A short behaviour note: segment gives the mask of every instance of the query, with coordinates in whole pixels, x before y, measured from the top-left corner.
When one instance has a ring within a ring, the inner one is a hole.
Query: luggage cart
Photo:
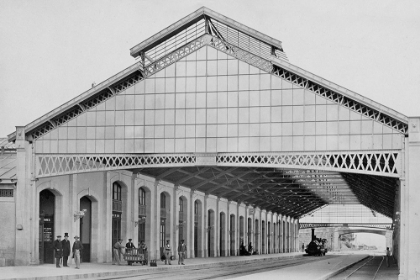
[[[148,263],[148,252],[143,250],[139,248],[133,248],[131,249],[126,249],[124,255],[123,253],[124,260],[126,260],[128,264],[128,265],[132,265],[134,263],[139,263],[143,265],[147,265]]]

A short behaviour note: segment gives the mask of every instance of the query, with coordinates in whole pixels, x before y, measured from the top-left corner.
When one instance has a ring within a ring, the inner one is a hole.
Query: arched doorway
[[[265,254],[266,252],[266,240],[267,236],[266,231],[266,226],[265,221],[262,221],[262,228],[261,226],[262,230],[261,235],[262,243],[262,247],[261,254]]]
[[[230,256],[235,256],[235,231],[236,233],[235,224],[235,216],[236,215],[232,214],[230,216],[229,234],[230,242]]]
[[[160,255],[164,254],[163,253],[163,250],[166,243],[166,240],[170,240],[170,209],[171,209],[170,202],[170,196],[167,192],[162,192],[160,195]]]
[[[225,246],[226,236],[225,231],[226,233],[226,226],[225,228],[226,222],[226,217],[225,213],[221,212],[220,215],[220,221],[219,230],[220,228],[219,235],[219,248],[220,256],[226,256],[226,250]]]
[[[194,256],[197,257],[202,256],[201,250],[202,250],[201,246],[202,242],[201,241],[202,231],[201,227],[202,227],[202,205],[200,200],[195,200],[194,205]]]
[[[259,234],[260,236],[259,227],[259,221],[257,218],[255,221],[255,227],[254,225],[255,230],[254,241],[254,251],[258,251],[259,249]]]
[[[187,236],[187,215],[188,211],[187,206],[187,200],[184,196],[180,196],[182,197],[179,197],[179,223],[178,240],[179,244],[182,240],[185,240]]]
[[[80,200],[80,211],[84,210],[85,214],[80,220],[80,241],[81,241],[83,245],[82,258],[83,262],[90,262],[91,256],[91,251],[92,217],[92,202],[87,196],[83,196]]]
[[[239,230],[240,246],[242,243],[245,247],[246,246],[244,238],[245,238],[244,232],[245,228],[244,221],[244,217],[242,216],[240,216],[239,221]],[[239,254],[239,248],[237,254],[238,256]]]
[[[247,242],[248,250],[250,249],[249,247],[249,243],[253,242],[252,239],[252,219],[250,218],[248,218],[247,227],[248,225],[247,236]],[[254,244],[252,245],[255,245],[255,241]]]
[[[139,189],[138,196],[138,208],[139,206],[138,212],[139,210],[138,217],[138,243],[139,243],[146,240],[146,219],[147,215],[146,210],[146,192],[144,188],[140,187]]]
[[[271,229],[270,224],[271,226],[270,222],[267,222],[267,253],[270,254],[271,252],[271,235],[272,237]]]
[[[115,243],[121,238],[121,228],[122,218],[123,208],[122,193],[122,189],[121,185],[117,182],[114,182],[112,186],[112,240],[112,248]]]
[[[143,240],[146,244],[150,244],[150,230],[146,229],[150,229],[151,217],[151,194],[149,189],[143,186],[138,189],[138,223],[137,221],[138,227],[138,247]]]
[[[272,238],[273,246],[272,244],[273,249],[273,253],[277,253],[276,247],[277,245],[277,232],[276,223],[273,223],[273,234]]]
[[[39,207],[40,210],[39,214],[40,218],[39,231],[39,259],[40,263],[54,263],[54,257],[53,242],[55,239],[54,223],[55,201],[55,195],[51,191],[47,190],[40,191]]]
[[[210,257],[215,256],[214,252],[214,248],[215,242],[214,243],[215,221],[215,214],[213,210],[208,210],[207,232],[207,248],[208,254],[207,252],[208,257]]]
[[[287,222],[283,221],[283,253],[284,253],[288,252],[285,250],[287,250],[286,237],[286,223]]]

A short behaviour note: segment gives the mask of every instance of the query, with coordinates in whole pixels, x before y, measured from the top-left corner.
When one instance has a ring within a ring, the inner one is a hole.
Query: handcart
[[[143,265],[147,265],[148,263],[148,254],[147,250],[144,250],[140,248],[134,248],[130,249],[126,249],[124,255],[123,253],[124,260],[126,260],[128,264],[128,265],[132,265],[134,263],[139,263]]]

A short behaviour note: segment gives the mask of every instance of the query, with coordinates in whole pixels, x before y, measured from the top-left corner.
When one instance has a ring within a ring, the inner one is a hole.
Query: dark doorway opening
[[[80,240],[83,244],[82,259],[83,262],[90,262],[91,254],[91,244],[92,216],[92,203],[90,199],[86,196],[85,196],[80,199],[80,211],[85,210],[85,215],[80,220]]]
[[[40,199],[39,203],[40,207],[40,211],[39,215],[40,217],[39,232],[39,260],[41,264],[46,263],[54,263],[54,258],[53,241],[55,240],[54,235],[54,221],[55,199],[55,195],[51,191],[47,190],[40,191]]]
[[[121,231],[122,209],[122,197],[121,193],[122,189],[120,185],[117,182],[113,183],[113,195],[112,216],[112,244],[111,248],[113,248],[114,244],[121,238]]]

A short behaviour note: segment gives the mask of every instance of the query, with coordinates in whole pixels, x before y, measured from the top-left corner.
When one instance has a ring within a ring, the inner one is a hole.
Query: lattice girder
[[[271,153],[233,153],[203,154],[147,154],[143,155],[133,154],[36,154],[37,177],[43,177],[77,173],[122,169],[128,169],[150,167],[169,167],[210,165],[215,166],[271,167],[276,168],[320,170],[377,175],[399,178],[401,156],[399,151],[379,151],[369,152],[361,151],[359,152],[321,152]]]
[[[387,229],[391,229],[393,224],[389,223],[299,223],[299,229],[317,228],[328,227],[361,227],[370,228]]]

